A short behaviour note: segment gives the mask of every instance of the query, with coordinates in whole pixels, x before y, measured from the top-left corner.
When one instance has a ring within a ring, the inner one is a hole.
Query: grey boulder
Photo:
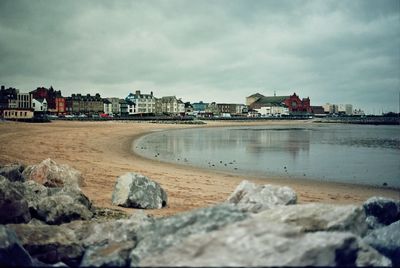
[[[25,223],[30,221],[31,217],[29,209],[28,202],[24,199],[24,195],[14,184],[2,176],[0,176],[0,224],[15,223]]]
[[[46,264],[55,264],[61,262],[63,262],[71,266],[78,266],[84,253],[84,248],[80,241],[86,233],[88,228],[89,223],[74,223],[59,226],[49,225],[14,224],[8,225],[16,234],[24,248],[29,252],[31,256]]]
[[[47,187],[68,187],[79,188],[80,186],[84,186],[84,180],[80,172],[73,168],[65,164],[58,164],[54,161],[49,158],[36,165],[32,165],[27,167],[22,174],[26,180],[33,180]]]
[[[80,265],[84,267],[129,267],[129,255],[132,249],[135,245],[135,241],[117,242],[112,241],[101,245],[96,245],[87,249]]]
[[[32,266],[32,259],[28,253],[23,247],[17,237],[14,231],[6,226],[0,224],[0,267],[23,267]]]
[[[136,173],[126,173],[118,178],[113,191],[112,196],[112,203],[119,206],[126,207],[138,208],[147,209],[159,209],[167,205],[167,195],[166,193],[157,182],[155,182],[144,176]]]
[[[236,205],[243,210],[253,212],[257,212],[277,206],[296,204],[297,200],[297,195],[291,188],[287,187],[283,187],[271,185],[263,185],[257,186],[257,185],[246,180],[243,180],[237,187],[227,200],[227,202],[232,203]]]
[[[83,204],[79,202],[68,194],[58,194],[56,195],[47,197],[42,199],[37,205],[36,211],[34,216],[40,220],[44,221],[48,224],[57,224],[66,223],[75,220],[90,220],[93,216],[93,212],[87,207]]]
[[[393,263],[393,265],[397,267],[400,266],[400,221],[395,222],[390,225],[380,228],[373,231],[364,238],[365,242],[377,250],[377,251],[391,259]]]
[[[12,165],[7,165],[5,166],[0,168],[0,175],[4,176],[5,177],[9,180],[14,182],[15,181],[24,181],[24,177],[22,175],[23,169],[24,171],[24,166],[19,164],[10,164]]]
[[[388,198],[382,197],[372,197],[366,201],[363,205],[365,212],[367,216],[372,216],[376,218],[377,222],[386,225],[388,225],[396,221],[400,220],[400,200],[396,200]]]
[[[304,233],[300,228],[280,223],[266,223],[259,219],[253,217],[218,230],[204,234],[196,234],[188,237],[179,244],[171,247],[161,253],[150,255],[142,259],[139,266],[196,266],[200,267],[213,266],[221,266],[225,267],[232,266],[250,267],[257,266],[355,266],[359,263],[363,265],[369,265],[390,266],[390,260],[376,253],[375,250],[365,245],[353,234],[346,232],[324,232]],[[375,257],[372,262],[365,256],[370,249]],[[359,254],[362,247],[362,260],[358,262]]]
[[[328,231],[347,231],[362,236],[367,232],[367,225],[365,221],[365,215],[363,210],[361,207],[353,205],[336,205],[328,204],[312,203],[310,204],[301,204],[289,206],[273,208],[255,215],[254,217],[261,220],[266,223],[272,222],[281,223],[300,227],[303,232]]]
[[[188,236],[194,234],[202,234],[217,230],[235,222],[241,221],[247,218],[248,214],[243,212],[236,207],[230,204],[222,204],[214,206],[195,210],[168,217],[155,220],[151,223],[145,225],[138,229],[137,234],[137,245],[131,253],[130,257],[131,261],[130,265],[135,267],[139,265],[140,260],[145,257],[168,250],[172,246],[178,244]]]

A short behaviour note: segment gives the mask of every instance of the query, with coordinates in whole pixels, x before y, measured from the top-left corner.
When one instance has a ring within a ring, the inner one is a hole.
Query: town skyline
[[[46,0],[30,2],[4,0],[0,4],[0,46],[2,61],[0,68],[0,84],[28,91],[40,86],[48,87],[52,86],[67,95],[74,93],[91,94],[99,93],[105,96],[124,97],[135,90],[154,91],[160,96],[174,95],[187,101],[244,103],[245,97],[257,92],[266,95],[289,95],[295,92],[312,100],[312,105],[322,105],[326,103],[350,103],[370,114],[399,111],[400,67],[400,1],[251,1],[203,1],[199,2],[171,1],[126,1],[114,2],[98,1],[55,3]]]

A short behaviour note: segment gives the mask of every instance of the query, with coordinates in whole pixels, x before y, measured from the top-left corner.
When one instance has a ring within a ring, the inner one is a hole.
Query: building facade
[[[258,109],[255,110],[263,117],[278,116],[278,117],[284,115],[289,115],[289,110],[286,106],[282,105],[280,106],[264,106]]]
[[[105,113],[103,114],[111,115],[112,113],[112,106],[111,102],[107,99],[104,99],[103,102],[104,108],[103,112]]]
[[[32,99],[46,99],[49,113],[56,114],[62,113],[65,112],[65,108],[64,109],[64,111],[59,111],[58,108],[60,108],[65,107],[65,104],[65,100],[63,101],[59,99],[63,98],[60,90],[54,90],[52,86],[48,89],[44,87],[39,87],[29,93],[32,95]],[[60,107],[60,102],[63,102],[64,104]],[[57,101],[58,98],[58,103]]]
[[[5,88],[5,86],[1,86],[0,93],[0,110],[9,109],[17,109],[18,107],[17,96],[19,92],[19,90],[14,88]]]
[[[120,99],[120,115],[123,116],[127,116],[134,115],[136,113],[135,108],[135,103],[129,100]]]
[[[348,115],[353,115],[353,105],[349,104],[339,104],[338,107],[338,112],[339,114]]]
[[[289,96],[264,96],[258,93],[256,93],[246,98],[246,102],[249,106],[249,109],[254,110],[258,110],[264,107],[280,107],[284,106],[284,107],[288,108],[290,114],[304,114],[312,112],[310,104],[310,99],[306,98],[300,99],[298,95],[295,93]],[[278,109],[280,108],[275,108]]]
[[[205,112],[207,108],[208,104],[209,103],[205,103],[202,101],[195,103],[192,104],[193,110],[195,112]]]
[[[115,98],[107,98],[109,102],[110,102],[112,107],[110,115],[119,115],[121,113],[120,100],[121,99],[117,98],[113,97]]]
[[[328,114],[338,114],[339,110],[338,112],[338,105],[334,104],[326,103],[328,104],[326,104],[322,106],[324,110],[325,113]]]
[[[33,97],[31,106],[34,112],[37,113],[46,113],[48,110],[48,104],[46,99],[44,98],[40,98],[36,99],[34,98]]]
[[[32,95],[28,93],[18,93],[17,96],[17,108],[20,109],[29,109],[31,108],[32,100]]]
[[[133,102],[135,105],[135,113],[141,113],[139,114],[146,113],[155,113],[156,111],[156,100],[152,92],[149,94],[141,94],[141,90],[136,90],[135,94],[131,93],[125,98],[125,100]]]
[[[30,119],[34,117],[34,112],[30,109],[5,109],[3,112],[3,118],[6,119],[12,120],[25,119]]]
[[[66,112],[69,114],[88,114],[86,115],[98,114],[103,113],[104,109],[104,105],[103,100],[100,95],[98,93],[94,95],[93,96],[89,94],[85,95],[77,94],[72,94],[71,97],[67,97],[66,100]]]

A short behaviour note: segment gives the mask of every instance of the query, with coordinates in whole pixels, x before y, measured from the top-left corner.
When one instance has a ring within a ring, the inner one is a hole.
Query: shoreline
[[[321,182],[310,180],[296,180],[288,178],[246,176],[182,165],[163,162],[145,158],[135,153],[132,149],[134,140],[153,131],[192,128],[256,125],[275,125],[312,124],[312,121],[300,122],[283,121],[277,122],[208,122],[204,125],[183,125],[128,122],[54,122],[44,125],[34,125],[27,123],[0,123],[0,163],[5,164],[13,162],[20,162],[26,164],[36,164],[47,158],[51,158],[59,163],[67,164],[83,173],[87,186],[82,187],[83,192],[92,200],[95,206],[117,209],[132,213],[135,209],[118,207],[111,204],[111,195],[117,177],[127,172],[135,172],[140,173],[159,183],[167,191],[169,202],[168,207],[158,210],[146,210],[146,213],[156,216],[165,216],[222,202],[226,200],[240,182],[245,179],[260,184],[286,185],[292,188],[298,193],[298,203],[318,202],[344,204],[360,204],[372,196],[385,196],[391,198],[400,199],[400,191],[393,189],[353,184],[329,182]]]
[[[330,180],[323,180],[317,177],[304,177],[292,175],[288,175],[273,173],[266,173],[263,175],[255,173],[247,174],[244,173],[226,170],[215,168],[217,169],[210,169],[210,172],[215,173],[230,175],[237,177],[241,177],[246,176],[254,180],[269,180],[290,182],[309,183],[315,183],[330,184],[333,186],[341,186],[345,185],[351,187],[358,187],[388,190],[400,191],[400,187],[391,186],[375,185],[366,184],[360,183],[346,182],[342,182]],[[131,153],[145,161],[150,161],[156,164],[162,163],[182,168],[189,168],[200,171],[207,171],[207,167],[202,167],[192,164],[186,164],[173,161],[164,161],[145,156],[140,154],[134,147],[134,143],[143,137],[153,133],[153,131],[147,132],[132,137],[131,144]],[[208,126],[204,125],[199,128],[223,128],[229,126],[222,125],[212,126]],[[236,123],[232,123],[229,127],[244,126],[252,126],[247,124]],[[181,129],[166,129],[159,132],[170,131],[178,131]],[[198,128],[200,127],[189,127],[183,129],[191,129]],[[273,125],[281,125],[279,124],[270,124]],[[265,125],[263,124],[255,124],[258,125]]]

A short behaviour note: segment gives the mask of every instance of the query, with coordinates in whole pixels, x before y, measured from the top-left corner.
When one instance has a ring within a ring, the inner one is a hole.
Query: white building
[[[112,103],[107,99],[105,99],[103,100],[104,110],[104,114],[111,115],[113,111],[112,107]]]
[[[127,96],[126,100],[128,100],[134,103],[136,108],[135,109],[135,113],[155,113],[156,100],[155,99],[152,92],[149,94],[142,94],[139,90],[134,93],[136,94],[131,93]]]
[[[185,105],[181,99],[178,99],[178,113],[181,114],[185,114]]]
[[[287,107],[281,106],[264,106],[259,109],[255,109],[262,117],[275,116],[289,115],[289,110]]]
[[[160,113],[177,114],[185,113],[185,105],[181,100],[176,98],[176,96],[165,96],[158,100],[159,104],[158,103],[159,111],[156,111]]]
[[[30,109],[32,104],[32,95],[29,93],[18,93],[17,96],[17,105],[18,109]]]
[[[120,104],[120,99],[118,98],[107,98],[107,100],[111,103],[112,109],[111,113],[109,114],[116,115],[120,114],[121,109]]]
[[[48,109],[47,104],[47,100],[45,99],[32,99],[32,108],[34,111],[35,112],[47,112]]]
[[[349,104],[339,104],[338,107],[338,113],[341,113],[347,115],[353,115],[353,105]]]
[[[326,104],[322,106],[323,108],[325,113],[333,114],[337,114],[338,112],[338,105],[334,104],[326,103],[328,104]]]

